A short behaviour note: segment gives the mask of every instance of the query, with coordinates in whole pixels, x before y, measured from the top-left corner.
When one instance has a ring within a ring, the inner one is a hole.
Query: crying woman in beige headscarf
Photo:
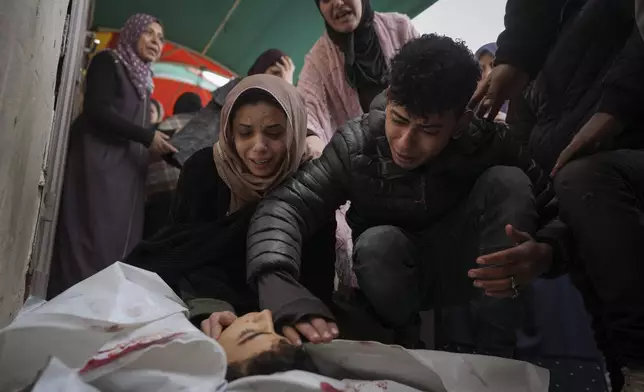
[[[260,74],[245,78],[228,94],[221,115],[221,129],[220,140],[214,147],[214,157],[218,174],[231,191],[229,213],[234,212],[244,205],[259,200],[265,193],[281,183],[286,178],[296,171],[303,162],[309,159],[306,144],[306,132],[307,118],[306,109],[302,100],[293,86],[272,75]]]
[[[321,225],[304,242],[301,250],[302,268],[296,275],[293,271],[276,269],[258,274],[256,288],[248,284],[246,268],[246,240],[248,227],[257,201],[295,172],[309,157],[305,145],[307,123],[305,106],[294,87],[279,77],[262,74],[246,77],[228,93],[222,113],[220,140],[214,147],[206,147],[194,153],[183,165],[166,226],[150,239],[139,244],[124,262],[155,272],[180,294],[190,309],[190,320],[198,326],[210,319],[212,328],[204,328],[205,332],[222,342],[232,368],[246,370],[249,358],[269,359],[281,368],[271,368],[275,371],[293,370],[284,364],[301,357],[300,351],[290,344],[302,344],[279,335],[289,328],[300,328],[307,323],[319,324],[318,320],[334,320],[327,306],[332,303],[334,283],[335,241],[335,221],[331,213],[327,225]],[[313,343],[326,342],[337,336],[337,326],[333,336],[321,332]],[[249,314],[233,326],[235,315]],[[285,360],[274,361],[275,355],[280,356]],[[274,355],[259,355],[270,350]],[[255,313],[266,309],[272,312]]]

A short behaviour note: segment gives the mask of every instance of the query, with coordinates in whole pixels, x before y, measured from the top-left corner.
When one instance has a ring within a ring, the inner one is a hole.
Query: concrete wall
[[[0,328],[11,320],[22,305],[25,291],[25,275],[28,270],[41,195],[41,186],[45,176],[42,170],[43,162],[51,131],[54,111],[54,90],[67,9],[70,0],[2,0],[0,10],[0,100]]]

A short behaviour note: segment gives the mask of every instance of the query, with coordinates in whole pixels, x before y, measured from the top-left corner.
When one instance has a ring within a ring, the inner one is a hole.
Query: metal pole
[[[235,0],[235,1],[222,22],[218,27],[213,35],[200,54],[205,55],[208,51],[220,33],[226,25],[231,17],[233,13],[238,6],[241,2],[241,0]]]

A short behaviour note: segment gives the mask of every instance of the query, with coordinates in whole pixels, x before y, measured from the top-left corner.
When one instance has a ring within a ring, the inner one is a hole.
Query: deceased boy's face
[[[271,312],[267,310],[257,313],[249,313],[237,319],[223,331],[218,341],[226,353],[228,363],[236,363],[243,362],[271,349],[280,342],[288,342],[284,337],[277,334],[274,329]]]

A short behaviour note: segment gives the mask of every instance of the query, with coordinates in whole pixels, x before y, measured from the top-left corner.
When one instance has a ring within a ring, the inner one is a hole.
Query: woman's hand
[[[515,247],[479,257],[476,262],[484,267],[468,271],[468,276],[474,280],[474,286],[483,289],[488,296],[500,298],[515,297],[518,293],[518,289],[522,286],[528,285],[534,280],[549,270],[552,264],[552,249],[550,245],[537,242],[527,233],[516,230],[512,225],[507,225],[505,229],[507,236],[516,243]]]
[[[281,77],[286,81],[291,84],[293,84],[293,78],[295,70],[295,66],[291,58],[287,56],[283,56],[276,64],[279,69],[280,69],[281,73]]]
[[[328,343],[339,336],[339,331],[337,326],[334,322],[330,322],[322,318],[313,318],[308,321],[303,321],[296,323],[294,327],[288,326],[283,327],[282,334],[294,345],[298,346],[302,344],[301,336],[304,336],[310,343]]]
[[[289,83],[293,85],[293,79],[295,68],[294,64],[290,57],[284,56],[273,65],[269,67],[266,73],[274,75],[280,77]]]
[[[149,151],[158,155],[161,156],[172,153],[178,152],[178,150],[167,141],[171,138],[162,132],[156,130],[154,137],[149,147]]]
[[[229,326],[237,319],[236,315],[229,311],[221,312],[212,313],[209,318],[201,322],[201,329],[203,333],[216,340],[219,339],[222,332],[225,328]]]
[[[321,156],[325,146],[324,142],[322,141],[320,137],[313,135],[306,137],[306,143],[309,150],[314,160]]]

